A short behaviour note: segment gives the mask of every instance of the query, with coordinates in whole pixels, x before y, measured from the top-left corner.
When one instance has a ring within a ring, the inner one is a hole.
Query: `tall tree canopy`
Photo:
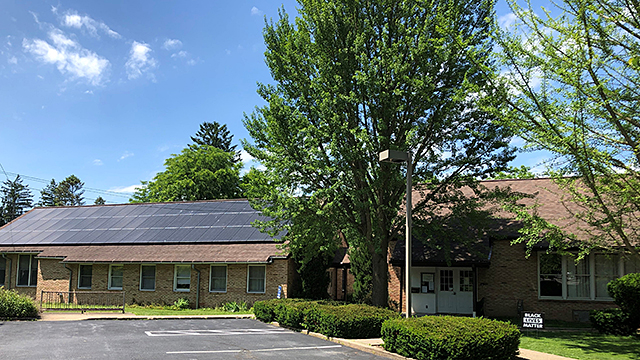
[[[519,21],[514,28],[502,32],[498,39],[501,49],[502,64],[509,70],[496,80],[496,87],[509,89],[511,96],[505,108],[494,109],[518,135],[525,139],[532,148],[551,151],[556,157],[550,172],[558,184],[569,194],[566,200],[576,202],[583,209],[575,214],[590,226],[591,239],[580,242],[583,254],[596,247],[623,250],[640,257],[637,250],[640,245],[640,122],[640,76],[637,59],[640,54],[640,5],[633,1],[565,0],[558,3],[549,12],[534,8],[521,8],[513,1],[509,2]],[[572,238],[572,234],[567,233],[537,218],[534,212],[514,208],[529,225],[528,236],[521,238],[532,243],[538,241],[538,235],[544,231],[554,247],[562,250]]]
[[[214,121],[213,123],[207,122],[203,122],[200,126],[198,132],[190,139],[197,145],[205,145],[212,146],[227,152],[234,152],[234,162],[240,161],[239,152],[236,151],[237,145],[231,145],[233,137],[227,128],[226,124],[220,124]]]
[[[54,178],[45,188],[41,190],[40,199],[36,206],[79,206],[84,205],[84,192],[83,188],[84,184],[79,178],[74,175],[70,175],[61,182],[57,183]]]
[[[238,198],[241,194],[239,173],[242,163],[233,162],[234,153],[224,151],[216,147],[205,145],[191,145],[178,154],[174,154],[165,161],[165,170],[159,173],[150,181],[142,181],[143,187],[138,189],[130,200],[132,202],[153,202],[184,201]]]
[[[22,180],[19,175],[12,181],[8,179],[4,181],[2,186],[0,189],[0,225],[7,223],[22,215],[26,210],[32,207],[33,196],[27,185],[22,184]]]
[[[243,147],[266,167],[265,176],[273,187],[266,191],[263,200],[253,200],[267,214],[286,221],[269,223],[264,226],[283,226],[289,230],[288,245],[295,256],[311,259],[319,252],[331,251],[341,232],[349,245],[354,259],[371,263],[356,274],[360,293],[370,290],[373,304],[387,306],[387,253],[390,239],[402,230],[402,218],[398,215],[405,191],[405,167],[378,163],[379,152],[388,149],[412,151],[415,178],[423,182],[424,197],[414,205],[418,218],[435,220],[425,225],[435,227],[452,201],[464,201],[459,188],[469,186],[478,192],[477,179],[504,170],[513,153],[507,148],[509,134],[494,123],[494,117],[477,109],[480,102],[497,101],[481,74],[479,66],[487,67],[492,47],[489,34],[494,1],[336,0],[300,0],[299,16],[292,24],[283,9],[277,23],[267,23],[264,32],[266,62],[276,83],[259,85],[258,92],[267,104],[246,117],[244,122],[253,140],[243,142]],[[472,207],[458,206],[447,217],[467,211]],[[480,61],[478,65],[468,61],[471,55]],[[361,282],[369,277],[372,286]]]

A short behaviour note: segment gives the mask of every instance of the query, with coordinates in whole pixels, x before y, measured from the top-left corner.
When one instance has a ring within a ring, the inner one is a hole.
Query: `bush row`
[[[360,304],[346,304],[329,301],[308,301],[297,299],[273,299],[275,300],[259,301],[254,304],[254,313],[257,319],[266,322],[276,321],[281,324],[289,327],[317,332],[331,337],[352,338],[366,338],[379,337],[382,324],[385,320],[397,318],[399,315],[393,311]]]
[[[610,295],[614,300],[614,302],[621,308],[617,309],[593,310],[590,314],[590,321],[593,327],[601,333],[619,335],[631,335],[635,334],[640,326],[640,273],[631,273],[608,283],[607,288]]]
[[[389,320],[383,324],[381,333],[385,349],[407,357],[423,360],[464,360],[479,359],[506,360],[515,358],[518,353],[520,338],[520,332],[516,326],[505,322],[480,318],[473,318],[446,316],[427,316],[419,318]]]
[[[18,294],[15,290],[7,290],[0,286],[0,318],[4,319],[23,318],[33,318],[38,316],[38,309],[33,299],[27,296]]]

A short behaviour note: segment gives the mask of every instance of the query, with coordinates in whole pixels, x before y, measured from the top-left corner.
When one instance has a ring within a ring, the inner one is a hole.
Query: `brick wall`
[[[23,295],[27,295],[35,299],[36,297],[37,289],[35,286],[31,287],[23,286],[16,286],[17,282],[18,254],[6,254],[7,262],[6,260],[5,276],[5,280],[4,284],[5,288],[15,289],[19,293]],[[11,269],[9,272],[9,265]],[[9,258],[11,263],[9,264]]]
[[[255,301],[268,299],[277,297],[278,287],[282,286],[281,297],[287,297],[293,281],[290,275],[293,264],[291,259],[278,259],[269,264],[264,265],[266,269],[266,286],[265,293],[247,293],[247,280],[248,264],[227,264],[227,289],[226,293],[209,292],[210,264],[199,264],[194,267],[200,271],[200,286],[199,307],[215,307],[229,301],[246,302],[251,306]],[[156,287],[154,291],[146,291],[140,290],[140,264],[123,264],[123,289],[125,293],[125,301],[129,304],[133,303],[144,304],[172,304],[180,298],[188,298],[191,304],[195,305],[197,293],[198,273],[195,269],[191,271],[190,291],[185,292],[174,291],[174,264],[156,264]],[[68,291],[69,285],[69,272],[59,260],[45,259],[40,259],[39,264],[38,282],[37,293],[42,290],[51,291]],[[92,270],[91,291],[108,291],[109,264],[92,264]],[[73,271],[72,284],[72,290],[82,292],[90,289],[78,289],[78,279],[79,263],[66,265]],[[18,291],[36,298],[36,288],[22,288]],[[16,273],[14,268],[12,276]]]

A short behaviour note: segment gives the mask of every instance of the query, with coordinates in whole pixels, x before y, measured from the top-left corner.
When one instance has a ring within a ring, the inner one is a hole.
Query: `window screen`
[[[249,266],[248,283],[248,292],[265,293],[265,280],[266,270],[265,266]]]
[[[210,291],[215,292],[226,292],[227,280],[227,265],[216,265],[211,267]]]
[[[141,271],[140,290],[155,290],[155,279],[156,267],[153,265],[141,265]]]

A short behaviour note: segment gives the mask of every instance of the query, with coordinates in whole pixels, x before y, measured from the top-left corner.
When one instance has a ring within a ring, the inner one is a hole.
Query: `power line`
[[[118,192],[82,186],[84,190],[89,192],[94,193],[111,196],[121,197],[129,199],[133,194],[129,192]],[[7,172],[2,168],[8,180],[8,175],[6,174],[10,174],[13,176],[18,176],[18,175],[24,179],[49,184],[51,180],[48,180],[36,177],[20,174],[11,172]]]

